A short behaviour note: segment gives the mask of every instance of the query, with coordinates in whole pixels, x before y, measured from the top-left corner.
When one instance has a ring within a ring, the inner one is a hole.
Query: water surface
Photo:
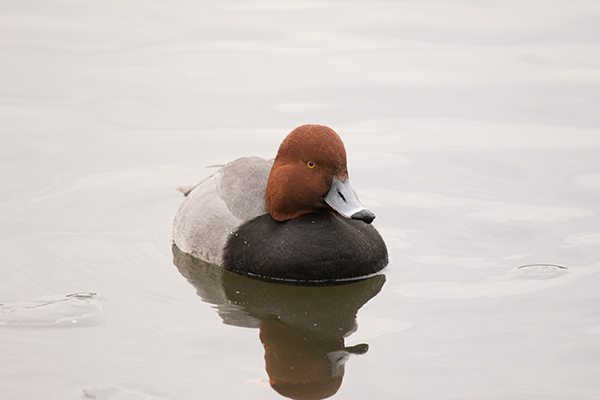
[[[0,399],[167,399],[216,398],[277,399],[295,394],[272,383],[298,380],[324,383],[310,394],[345,399],[595,399],[600,391],[600,216],[600,9],[596,2],[520,1],[335,2],[211,1],[48,2],[33,0],[0,4],[0,211]],[[182,199],[175,186],[198,183],[219,165],[244,155],[273,157],[282,138],[296,126],[317,122],[335,128],[346,144],[352,184],[362,202],[378,215],[374,223],[388,244],[390,263],[381,276],[356,285],[328,288],[283,288],[184,263],[172,252],[171,222]],[[272,354],[302,352],[301,373],[289,373],[290,363],[277,364]]]

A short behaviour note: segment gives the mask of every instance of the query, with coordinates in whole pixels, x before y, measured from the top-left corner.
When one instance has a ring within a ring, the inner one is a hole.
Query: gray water
[[[272,383],[305,380],[304,393],[328,395],[341,399],[598,399],[600,392],[600,5],[595,1],[370,1],[344,2],[256,1],[25,1],[1,3],[0,9],[0,399],[281,399]],[[387,242],[391,262],[381,275],[359,284],[328,288],[288,287],[253,281],[194,263],[171,249],[171,222],[183,197],[173,188],[198,182],[219,165],[245,155],[273,157],[281,140],[296,126],[307,123],[328,124],[345,141],[353,186],[363,204],[378,214],[374,224]],[[303,353],[294,373],[281,354]]]

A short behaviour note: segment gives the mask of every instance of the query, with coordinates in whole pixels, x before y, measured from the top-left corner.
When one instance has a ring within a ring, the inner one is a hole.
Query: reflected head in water
[[[351,354],[365,354],[368,350],[368,345],[364,344],[351,347],[344,347],[344,338],[325,339],[314,334],[300,331],[292,328],[275,319],[264,319],[260,327],[260,338],[265,350],[265,366],[272,388],[284,396],[295,399],[323,399],[331,396],[337,392],[341,385],[344,373],[345,363]]]
[[[173,251],[175,264],[183,276],[192,284],[203,301],[213,304],[225,324],[259,329],[260,340],[265,350],[265,366],[272,388],[282,395],[296,399],[322,399],[335,394],[342,383],[346,362],[352,354],[365,354],[368,348],[367,343],[345,348],[345,339],[356,330],[356,317],[359,309],[380,291],[385,282],[385,275],[378,275],[364,279],[331,286],[305,286],[284,284],[248,278],[223,269],[182,252],[174,244]]]

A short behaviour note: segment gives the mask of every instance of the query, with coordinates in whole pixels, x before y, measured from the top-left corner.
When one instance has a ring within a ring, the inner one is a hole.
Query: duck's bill
[[[340,181],[337,177],[333,177],[332,183],[328,192],[324,197],[325,202],[342,216],[363,221],[370,224],[376,216],[370,211],[361,205],[349,183],[349,178],[346,178],[345,181]]]

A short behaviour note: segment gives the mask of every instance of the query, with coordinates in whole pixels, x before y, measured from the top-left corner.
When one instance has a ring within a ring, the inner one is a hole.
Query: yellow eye
[[[308,161],[307,164],[308,167],[312,169],[315,168],[316,164],[311,161]]]

